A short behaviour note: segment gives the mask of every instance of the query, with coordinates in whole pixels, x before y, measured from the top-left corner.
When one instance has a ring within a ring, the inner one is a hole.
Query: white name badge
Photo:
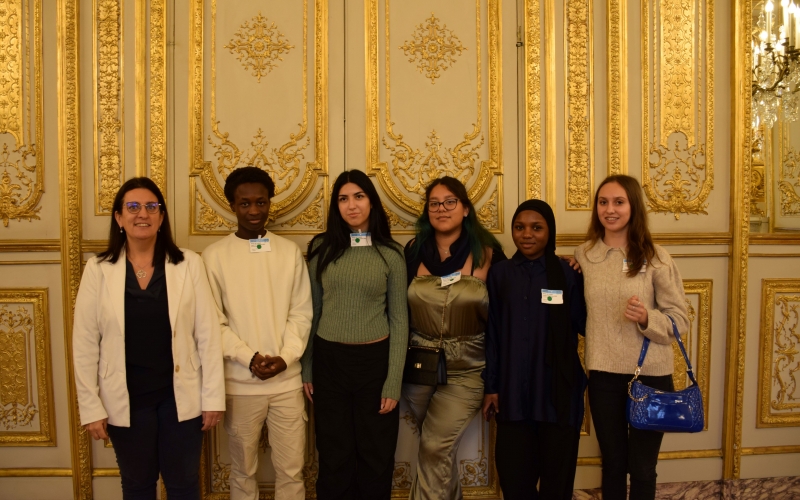
[[[461,280],[461,274],[460,270],[455,272],[441,277],[441,286],[444,287],[449,286]]]
[[[351,247],[372,246],[372,243],[370,233],[366,232],[361,232],[357,233],[350,233],[351,243]]]
[[[563,304],[563,291],[559,290],[552,290],[542,289],[542,303],[547,304]]]
[[[626,258],[623,261],[622,272],[626,274],[629,270],[628,262]],[[646,259],[639,271],[639,273],[645,273],[646,271],[646,266],[647,264]]]
[[[252,253],[269,252],[271,251],[270,242],[270,238],[260,238],[256,239],[249,239],[250,251]]]

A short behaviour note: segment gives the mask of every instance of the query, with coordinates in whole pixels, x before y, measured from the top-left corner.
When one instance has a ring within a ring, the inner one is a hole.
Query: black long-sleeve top
[[[542,302],[542,290],[548,288],[544,256],[533,261],[518,252],[510,259],[491,267],[487,282],[489,297],[489,316],[486,334],[486,367],[484,372],[485,394],[498,394],[499,412],[496,417],[500,421],[528,421],[557,422],[556,410],[551,398],[552,386],[552,371],[546,364],[545,349],[548,327],[548,305]],[[587,380],[577,353],[578,335],[585,333],[586,315],[582,276],[561,260],[568,288],[564,291],[569,301],[571,324],[568,343],[575,352],[574,358],[576,379],[571,400],[569,424],[580,428],[584,410],[583,396]]]

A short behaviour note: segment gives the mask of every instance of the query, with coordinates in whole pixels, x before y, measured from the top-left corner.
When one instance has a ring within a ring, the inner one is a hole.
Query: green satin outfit
[[[460,441],[468,425],[479,411],[482,405],[484,385],[481,375],[485,363],[484,344],[484,332],[488,317],[488,292],[484,282],[472,276],[463,275],[459,281],[447,287],[441,287],[441,278],[437,276],[419,276],[414,278],[408,289],[411,331],[410,341],[412,345],[438,346],[441,340],[447,360],[448,384],[435,387],[405,384],[402,391],[420,427],[420,444],[416,475],[411,488],[410,499],[453,500],[462,498],[456,455]]]

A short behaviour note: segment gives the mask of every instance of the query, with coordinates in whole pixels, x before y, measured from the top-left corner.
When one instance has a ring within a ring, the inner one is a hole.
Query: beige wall
[[[481,218],[512,254],[509,219],[520,200],[541,196],[555,207],[559,224],[559,252],[571,253],[586,231],[594,188],[608,173],[625,172],[646,183],[653,235],[678,259],[693,319],[688,345],[705,397],[708,429],[696,435],[667,435],[658,471],[661,482],[800,475],[800,397],[780,387],[797,383],[797,308],[800,297],[800,235],[750,234],[749,1],[692,0],[688,11],[676,0],[403,0],[322,0],[251,2],[223,0],[5,0],[0,11],[0,29],[18,34],[0,41],[0,99],[0,193],[0,397],[0,490],[5,498],[121,498],[113,448],[89,440],[78,424],[69,353],[73,304],[84,260],[103,246],[108,230],[108,198],[127,177],[149,174],[164,189],[178,244],[200,252],[236,224],[219,191],[231,169],[254,162],[279,180],[271,228],[302,245],[323,228],[333,178],[348,167],[367,170],[383,195],[398,241],[408,240],[420,202],[420,188],[432,177],[449,173],[464,179]],[[458,458],[467,497],[499,498],[493,462],[493,427],[476,419],[467,431]],[[227,446],[225,433],[209,432],[202,471],[207,498],[226,498]],[[396,494],[402,497],[410,482],[417,447],[413,421],[402,417],[395,478]],[[600,486],[599,450],[588,418],[575,487]],[[264,494],[270,498],[273,478],[267,439],[259,476]],[[425,33],[440,34],[444,56],[423,61]],[[315,473],[313,439],[308,450],[308,475]],[[680,180],[686,191],[679,197],[668,180]],[[247,45],[250,35],[263,36],[264,46]]]

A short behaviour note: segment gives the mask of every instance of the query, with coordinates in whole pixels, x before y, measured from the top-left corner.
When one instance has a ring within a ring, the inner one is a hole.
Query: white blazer
[[[107,261],[99,262],[96,256],[87,262],[75,304],[73,335],[73,358],[81,425],[107,418],[109,424],[122,427],[130,427],[130,406],[126,378],[125,349],[125,300],[126,258],[124,249],[115,265]],[[199,416],[202,411],[225,411],[225,390],[220,328],[215,305],[201,258],[190,250],[182,249],[185,259],[176,266],[168,262],[165,266],[170,323],[172,328],[173,380],[178,420],[183,421]]]

